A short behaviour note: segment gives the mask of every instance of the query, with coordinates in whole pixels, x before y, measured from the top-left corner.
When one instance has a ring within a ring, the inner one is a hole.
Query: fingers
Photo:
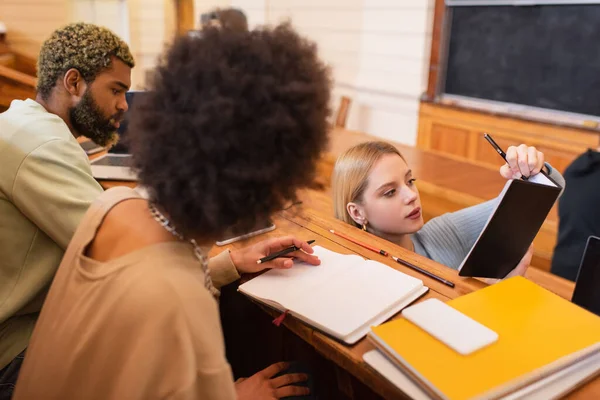
[[[314,251],[312,247],[306,242],[298,239],[292,236],[288,236],[284,237],[271,239],[265,243],[269,254],[294,245],[302,250],[295,251],[286,255],[286,257],[281,257],[264,264],[264,268],[291,268],[293,265],[293,260],[294,258],[312,265],[319,265],[320,261],[318,257],[313,255]]]
[[[266,243],[268,247],[272,252],[281,250],[288,247],[294,245],[307,253],[312,254],[314,251],[312,247],[305,241],[303,241],[292,236],[284,236],[284,237],[269,239]]]
[[[279,269],[287,269],[293,267],[294,263],[294,259],[300,260],[304,262],[308,263],[312,265],[320,265],[321,261],[317,256],[307,254],[301,251],[298,251],[287,254],[288,257],[280,257],[270,261],[263,264],[264,268]]]
[[[514,269],[505,277],[508,278],[515,276],[523,276],[526,272],[528,267],[529,267],[533,254],[533,246],[531,245],[528,250],[515,269]]]
[[[308,263],[312,265],[320,265],[321,261],[317,256],[305,253],[304,251],[298,251],[290,253],[290,256],[302,261]]]
[[[262,376],[266,378],[270,378],[279,373],[289,368],[289,363],[285,362],[280,362],[271,365],[263,370],[257,373],[257,374]]]
[[[500,167],[500,173],[503,178],[508,179],[513,179],[513,172],[508,164],[505,164]]]
[[[275,259],[268,262],[262,264],[264,268],[277,269],[288,269],[292,267],[294,263],[293,259],[292,258],[284,257],[280,257]]]
[[[539,161],[539,156],[540,152],[534,147],[528,147],[527,151],[528,155],[528,166],[530,173],[530,175],[534,175],[540,172],[541,169],[543,165],[543,161],[541,164]]]
[[[518,165],[518,158],[517,147],[511,145],[506,152],[506,159],[509,168],[512,174],[511,178],[520,179],[522,175]]]
[[[545,158],[544,153],[540,152],[542,151],[537,151],[538,161],[538,163],[535,174],[539,173],[542,169],[544,166],[545,162]]]
[[[275,395],[277,399],[282,398],[293,396],[301,396],[310,394],[309,388],[301,386],[297,386],[289,385],[291,386],[286,386],[279,388],[275,390]]]
[[[501,281],[501,279],[487,278],[483,278],[482,281],[489,285],[492,285]]]
[[[544,164],[544,154],[532,146],[530,147],[522,144],[517,147],[511,145],[507,150],[506,155],[507,165],[503,165],[500,169],[500,174],[507,179],[519,179],[522,177],[529,177],[540,172]]]
[[[278,388],[296,383],[304,382],[308,380],[308,375],[300,373],[290,373],[271,379],[271,386],[274,388]]]
[[[517,147],[517,164],[519,169],[522,176],[528,177],[531,175],[529,166],[528,153],[528,147],[523,144]]]

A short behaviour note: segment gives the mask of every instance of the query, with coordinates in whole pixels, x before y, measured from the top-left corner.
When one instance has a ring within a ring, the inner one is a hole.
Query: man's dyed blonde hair
[[[127,44],[110,30],[96,25],[85,23],[73,23],[57,30],[43,43],[39,56],[37,66],[38,83],[36,88],[44,100],[48,98],[58,79],[62,77],[69,69],[74,68],[78,70],[86,82],[92,82],[99,73],[111,67],[112,57],[116,57],[130,67],[134,68],[135,62]]]

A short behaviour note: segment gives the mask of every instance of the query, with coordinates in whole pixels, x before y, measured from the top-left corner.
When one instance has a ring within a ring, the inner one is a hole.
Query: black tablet
[[[593,236],[589,236],[580,266],[572,299],[572,302],[599,316],[600,316],[600,238]]]

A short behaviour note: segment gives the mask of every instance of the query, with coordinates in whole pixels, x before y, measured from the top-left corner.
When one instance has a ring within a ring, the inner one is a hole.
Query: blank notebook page
[[[342,255],[315,245],[314,252],[321,260],[321,265],[314,266],[303,263],[296,263],[293,268],[285,270],[271,270],[240,286],[241,291],[254,297],[278,303],[285,309],[302,316],[325,329],[339,336],[345,337],[423,287],[422,281],[402,273],[376,261],[366,261],[357,255]]]

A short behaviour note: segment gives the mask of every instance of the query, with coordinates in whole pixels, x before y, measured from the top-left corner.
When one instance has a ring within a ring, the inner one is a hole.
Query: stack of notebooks
[[[239,286],[239,291],[257,301],[282,312],[286,312],[313,327],[347,344],[353,344],[366,335],[372,327],[382,323],[427,292],[428,288],[424,286],[422,281],[375,261],[365,259],[356,255],[343,255],[315,245],[314,252],[321,260],[319,267],[299,262],[290,269],[273,269]]]
[[[443,327],[437,331],[426,324],[436,322],[417,312],[422,303],[404,310],[407,318],[392,321],[372,329],[368,336],[378,349],[365,354],[364,358],[367,363],[411,397],[417,399],[551,399],[560,397],[600,373],[600,317],[593,314],[521,277],[515,277],[440,305],[450,309],[450,314],[454,313],[476,325],[472,336],[467,325]],[[466,329],[466,334],[454,341],[455,348],[448,344],[456,332]],[[474,349],[468,347],[476,342],[482,345]],[[443,314],[435,320],[447,320]]]

